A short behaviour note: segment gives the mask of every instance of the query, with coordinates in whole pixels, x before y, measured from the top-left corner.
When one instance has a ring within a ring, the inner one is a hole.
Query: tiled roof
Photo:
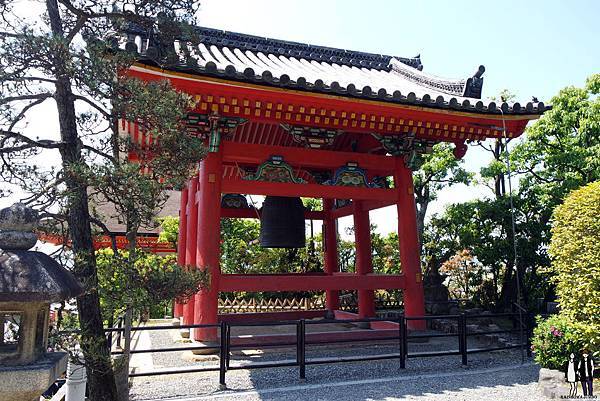
[[[480,101],[485,68],[481,65],[471,77],[455,80],[440,78],[424,72],[420,57],[406,58],[358,52],[273,39],[200,27],[195,30],[198,40],[193,42],[184,40],[165,40],[165,35],[130,28],[120,47],[139,53],[139,62],[173,70],[270,86],[276,86],[300,90],[429,107],[451,109],[489,114],[541,114],[548,108],[541,102],[530,102],[525,105],[503,103],[499,105],[494,102]]]

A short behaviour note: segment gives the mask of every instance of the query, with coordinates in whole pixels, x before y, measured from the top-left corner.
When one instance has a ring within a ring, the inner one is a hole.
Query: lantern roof
[[[156,24],[150,30],[130,27],[119,44],[122,48],[139,54],[138,63],[160,67],[164,69],[268,86],[282,87],[297,90],[404,104],[412,104],[437,109],[446,109],[486,114],[541,114],[549,108],[543,102],[515,103],[511,104],[480,100],[482,93],[484,66],[479,66],[473,74],[462,79],[446,79],[424,72],[420,56],[409,58],[318,46],[202,27],[195,27],[193,35],[178,34],[161,28],[160,24]]]
[[[20,251],[0,251],[0,302],[57,302],[78,296],[83,293],[83,288],[70,272],[62,267],[51,257],[43,253],[35,251]]]
[[[39,216],[34,210],[22,204],[18,203],[10,207],[0,210],[0,302],[56,302],[81,295],[84,290],[71,272],[59,265],[57,261],[43,253],[29,250],[37,242],[37,236],[33,231],[39,223]]]

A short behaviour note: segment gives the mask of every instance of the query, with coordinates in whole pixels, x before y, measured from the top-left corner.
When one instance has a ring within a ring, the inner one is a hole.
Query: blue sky
[[[279,1],[263,0],[243,1],[221,0],[204,0],[199,16],[199,24],[211,27],[314,44],[407,57],[421,54],[425,72],[449,78],[466,78],[472,75],[481,63],[485,66],[484,96],[492,96],[505,87],[518,95],[519,100],[530,100],[533,95],[546,102],[561,88],[568,85],[583,85],[586,77],[595,72],[600,72],[600,1],[517,1],[507,0],[494,2],[476,1],[460,1],[328,0]]]

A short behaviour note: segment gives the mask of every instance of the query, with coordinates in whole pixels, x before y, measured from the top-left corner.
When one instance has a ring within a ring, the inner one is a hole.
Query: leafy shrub
[[[178,265],[174,255],[160,256],[137,249],[134,258],[130,258],[128,251],[121,251],[116,255],[110,248],[97,251],[98,278],[100,300],[105,319],[110,320],[112,316],[119,314],[124,310],[127,303],[131,304],[136,310],[146,310],[164,301],[169,301],[176,298],[184,300],[192,296],[201,288],[205,287],[208,283],[208,273],[204,271],[188,269]]]
[[[552,280],[556,287],[560,309],[559,315],[543,320],[538,320],[538,326],[534,331],[533,343],[536,354],[536,360],[541,366],[551,368],[561,368],[570,352],[578,353],[582,348],[588,348],[595,355],[600,354],[600,182],[595,182],[572,192],[561,205],[555,209],[553,217],[552,237],[549,250],[552,260],[550,271],[553,275]]]
[[[600,327],[600,182],[595,182],[572,192],[565,200],[563,204],[556,208],[553,217],[552,237],[549,252],[552,259],[551,270],[554,274],[552,279],[556,286],[556,291],[562,312],[576,322],[585,322],[596,327]]]
[[[535,361],[543,367],[553,369],[563,369],[563,365],[567,362],[570,352],[577,354],[581,348],[581,342],[578,338],[577,331],[566,317],[560,315],[556,315],[545,319],[538,317],[532,342],[532,349],[535,354]]]
[[[167,242],[172,244],[176,246],[178,241],[179,225],[179,218],[174,216],[167,216],[159,220],[161,229],[158,240],[161,242]]]

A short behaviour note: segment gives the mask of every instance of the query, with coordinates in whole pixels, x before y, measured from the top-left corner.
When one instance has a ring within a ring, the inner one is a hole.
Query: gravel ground
[[[533,365],[517,366],[511,366],[484,372],[469,370],[462,372],[439,373],[410,376],[337,382],[325,384],[308,384],[249,391],[225,391],[204,396],[179,398],[179,400],[192,401],[215,400],[232,401],[245,400],[249,401],[326,400],[344,401],[371,400],[391,401],[396,400],[441,401],[486,401],[491,400],[514,401],[544,401],[537,388],[536,380],[538,368]]]
[[[218,372],[194,373],[134,378],[131,390],[131,400],[165,399],[196,396],[219,399],[254,400],[280,399],[299,400],[374,400],[378,399],[455,400],[538,400],[536,387],[538,368],[534,365],[512,367],[520,362],[520,354],[518,350],[469,355],[469,368],[463,368],[460,362],[460,356],[450,356],[426,358],[408,358],[405,371],[400,369],[398,360],[391,360],[306,366],[306,382],[299,381],[298,367],[227,371],[226,379],[229,392],[218,391]],[[307,358],[376,354],[397,352],[398,346],[392,343],[374,346],[365,344],[307,347]],[[153,353],[154,369],[181,366],[218,366],[218,360],[214,357],[196,357],[188,352]],[[295,359],[295,349],[246,352],[236,351],[232,358],[232,365],[290,359]],[[409,352],[432,351],[457,348],[455,338],[436,338],[427,343],[409,343]],[[174,343],[175,335],[151,332],[152,347],[176,347],[184,344]],[[384,380],[376,383],[352,383],[366,379]],[[469,348],[478,346],[475,340],[470,340]],[[480,370],[495,369],[493,373]],[[330,385],[341,381],[343,385]]]

